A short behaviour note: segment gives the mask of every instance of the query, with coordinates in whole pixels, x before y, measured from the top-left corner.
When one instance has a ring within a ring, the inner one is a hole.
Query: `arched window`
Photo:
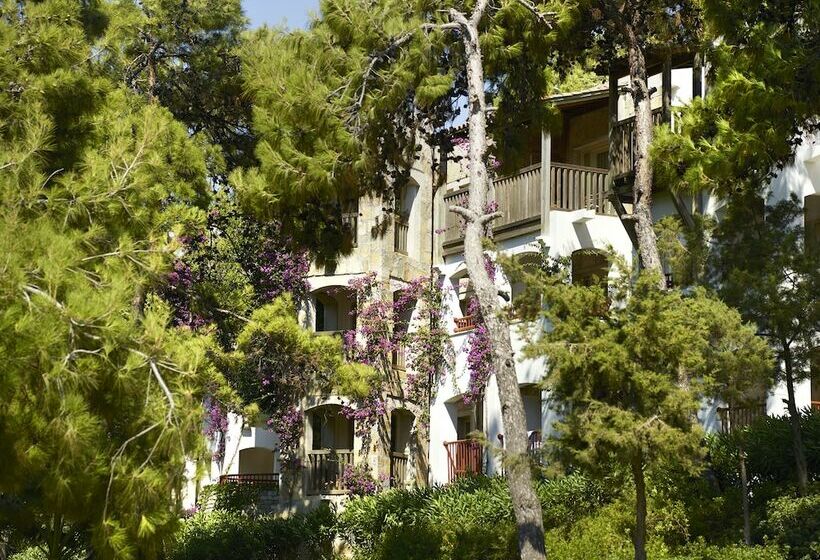
[[[316,332],[335,332],[353,329],[355,325],[355,295],[345,287],[331,287],[318,290],[312,294],[315,309],[314,328]]]
[[[256,447],[239,450],[239,464],[238,469],[240,475],[249,474],[270,474],[274,473],[275,464],[274,461],[274,451],[264,448]]]
[[[592,249],[583,249],[573,252],[571,260],[572,262],[572,280],[573,284],[585,286],[599,285],[606,286],[610,268],[609,260],[603,252]]]
[[[418,221],[416,200],[418,196],[419,186],[415,181],[411,180],[410,182],[397,190],[394,223],[394,250],[399,253],[406,254],[415,255],[416,249],[416,240],[417,236],[414,226]]]

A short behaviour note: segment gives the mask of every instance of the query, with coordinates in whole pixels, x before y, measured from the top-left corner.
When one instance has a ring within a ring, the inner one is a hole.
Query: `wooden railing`
[[[219,479],[219,484],[229,484],[252,485],[278,487],[279,485],[279,473],[254,473],[252,474],[237,474],[221,475]]]
[[[611,131],[610,156],[612,170],[614,177],[619,177],[633,173],[635,157],[635,118],[634,116],[617,123]],[[652,111],[652,121],[654,126],[661,124],[664,120],[662,108],[659,108]]]
[[[460,477],[472,474],[478,474],[483,472],[483,449],[480,444],[472,440],[456,440],[458,441],[446,442],[444,444],[448,457],[448,480],[451,482]]]
[[[471,330],[475,328],[477,324],[477,315],[468,315],[463,317],[457,318],[454,319],[455,323],[455,333],[459,333],[464,332]]]
[[[811,409],[820,411],[820,401],[811,401],[810,406]]]
[[[502,213],[502,217],[493,222],[493,227],[497,229],[524,221],[533,220],[539,217],[541,212],[541,168],[539,163],[522,169],[517,173],[507,176],[498,178],[493,181],[497,206]],[[444,242],[458,241],[463,235],[460,219],[453,212],[448,212],[445,223],[446,227]],[[468,196],[466,187],[444,197],[445,208],[452,206],[466,206]]]
[[[390,487],[399,488],[403,487],[406,482],[407,477],[408,455],[404,453],[396,452],[391,452],[390,461]]]
[[[559,210],[573,210],[586,209],[595,211],[602,214],[614,215],[614,209],[608,199],[608,171],[603,169],[559,163],[551,165],[550,173],[551,195],[551,208]]]
[[[756,405],[737,407],[733,406],[725,407],[721,407],[717,409],[718,414],[721,424],[721,431],[725,433],[730,433],[734,431],[751,425],[756,419],[766,415],[766,407],[764,402]]]
[[[615,214],[608,200],[608,170],[560,163],[553,163],[550,167],[551,209],[570,211],[588,209],[604,214]],[[493,182],[495,193],[495,201],[502,217],[493,222],[494,229],[498,231],[504,228],[529,227],[536,225],[541,215],[542,185],[541,178],[541,164],[523,168],[519,173],[497,179]],[[444,244],[454,244],[463,238],[463,230],[460,218],[451,212],[447,212],[445,221]],[[467,205],[467,187],[462,188],[444,196],[444,207]]]
[[[307,479],[307,493],[312,495],[321,494],[343,493],[347,491],[344,487],[342,477],[345,467],[353,464],[353,452],[349,450],[316,450],[308,452]]]
[[[528,441],[527,448],[529,454],[537,463],[541,463],[543,457],[541,453],[542,447],[542,437],[540,431],[532,431],[528,437]]]
[[[407,255],[408,246],[409,224],[397,217],[394,222],[394,251],[400,253]]]

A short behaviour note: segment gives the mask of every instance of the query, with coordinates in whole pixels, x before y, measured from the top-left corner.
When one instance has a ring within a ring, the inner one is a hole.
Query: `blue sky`
[[[286,23],[289,28],[304,27],[308,21],[308,14],[313,11],[318,11],[319,0],[242,0],[243,6],[253,28],[264,24],[275,25]]]

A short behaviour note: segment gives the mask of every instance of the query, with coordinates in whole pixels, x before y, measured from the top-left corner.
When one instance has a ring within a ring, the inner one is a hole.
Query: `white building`
[[[467,173],[460,163],[448,162],[444,187],[434,191],[433,150],[424,150],[413,168],[411,182],[399,190],[393,212],[385,212],[382,200],[364,199],[351,205],[348,217],[356,248],[332,269],[314,267],[310,275],[311,297],[301,316],[306,326],[320,332],[337,332],[353,328],[355,303],[345,290],[350,280],[375,271],[378,281],[394,294],[414,278],[430,274],[432,264],[448,289],[448,319],[455,360],[430,405],[429,442],[418,420],[420,408],[428,405],[405,400],[400,383],[386,395],[388,414],[366,458],[373,472],[390,479],[393,485],[442,484],[467,471],[500,472],[496,455],[467,439],[470,432],[483,431],[491,446],[502,446],[504,430],[496,382],[491,376],[482,401],[467,406],[464,401],[468,380],[465,346],[475,323],[465,307],[470,290],[463,257],[463,241],[457,217],[446,209],[465,196]],[[564,117],[561,131],[549,135],[531,130],[532,147],[528,164],[516,173],[495,179],[496,198],[503,217],[494,223],[494,236],[499,250],[523,260],[530,259],[546,245],[551,257],[571,257],[573,281],[608,273],[608,262],[594,250],[613,249],[631,263],[636,253],[630,232],[617,215],[630,210],[633,128],[631,101],[615,88],[627,79],[614,75],[608,87],[552,98]],[[339,405],[348,400],[336,395],[313,396],[302,403],[306,414],[304,442],[305,471],[293,507],[308,507],[320,500],[337,500],[345,491],[338,481],[339,465],[358,461],[362,448],[351,421],[338,415]],[[244,426],[240,418],[231,418],[224,464],[215,466],[208,482],[252,479],[279,473],[276,437],[262,426]],[[782,171],[771,184],[770,204],[794,194],[805,203],[807,237],[820,245],[820,140],[808,138],[799,149],[795,163]],[[651,66],[650,87],[656,88],[652,101],[656,122],[674,122],[674,109],[703,94],[703,70],[693,65],[691,57],[683,56]],[[521,359],[516,366],[526,412],[527,425],[534,448],[550,433],[553,420],[547,394],[539,385],[545,374],[544,361]],[[721,202],[707,193],[687,197],[656,191],[652,205],[655,220],[671,214],[685,215],[693,210],[720,215]],[[797,386],[797,407],[820,406],[820,378]],[[764,409],[770,414],[784,414],[784,388],[776,387],[768,396]],[[708,431],[720,428],[716,404],[703,408],[700,419]],[[514,300],[520,288],[497,275],[498,288]],[[526,344],[515,324],[510,328],[516,351]],[[403,356],[394,357],[398,380],[403,379],[405,364]],[[611,185],[617,195],[610,199]]]

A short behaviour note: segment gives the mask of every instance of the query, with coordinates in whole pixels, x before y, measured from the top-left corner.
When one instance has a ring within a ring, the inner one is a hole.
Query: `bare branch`
[[[468,208],[455,205],[453,205],[448,208],[448,210],[462,217],[469,222],[476,222],[479,220],[479,216],[474,212]]]
[[[504,215],[499,210],[495,212],[489,213],[478,217],[477,220],[478,224],[483,226],[494,220],[502,217]]]
[[[554,23],[557,16],[557,12],[543,12],[529,0],[517,0],[517,3],[531,12],[540,23],[550,29],[554,28]]]

